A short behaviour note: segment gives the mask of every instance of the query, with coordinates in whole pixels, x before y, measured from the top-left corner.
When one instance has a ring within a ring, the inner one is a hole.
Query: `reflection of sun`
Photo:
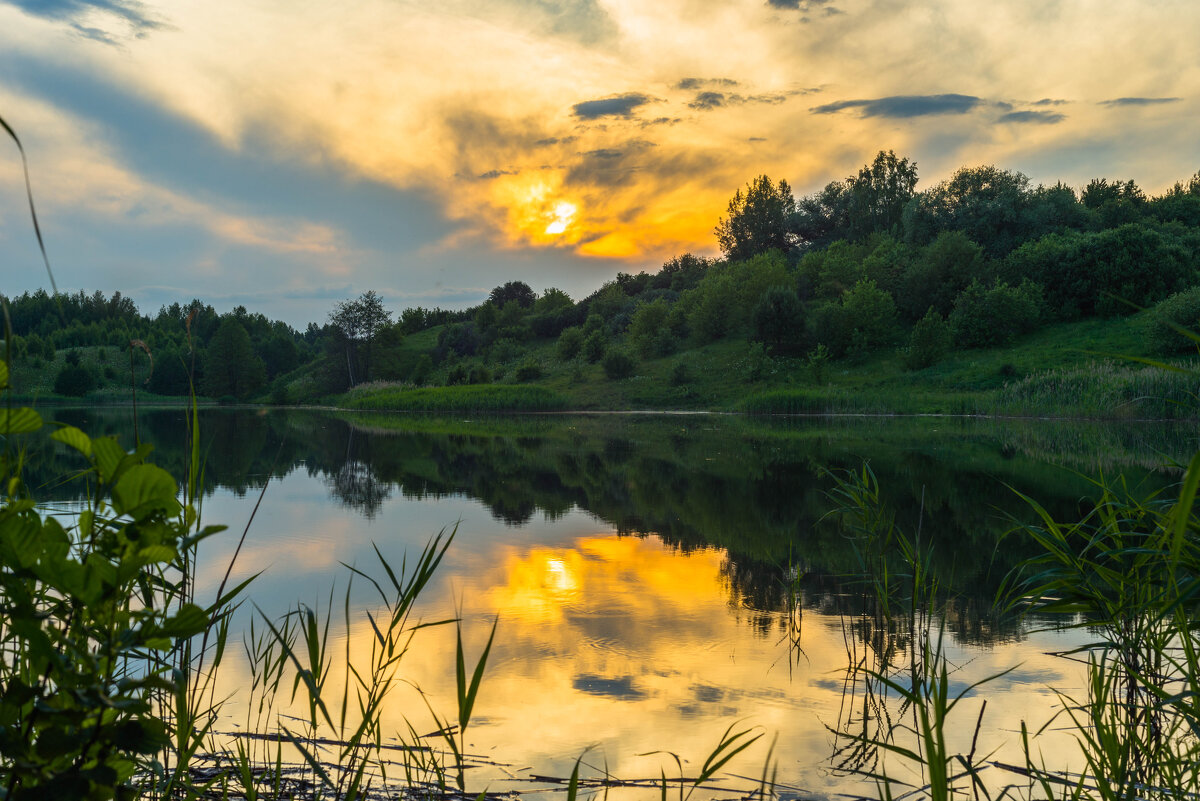
[[[547,226],[545,230],[545,234],[550,235],[557,235],[563,233],[574,217],[577,210],[575,205],[565,201],[560,201],[556,205],[552,213],[554,218]]]

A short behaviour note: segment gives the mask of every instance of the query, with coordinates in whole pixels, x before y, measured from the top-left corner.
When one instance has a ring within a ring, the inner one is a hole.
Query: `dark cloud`
[[[745,96],[738,94],[728,94],[711,91],[705,91],[697,94],[694,100],[687,105],[691,108],[703,111],[711,110],[726,106],[750,103],[779,104],[786,100],[787,95],[761,95]]]
[[[578,103],[572,107],[573,114],[582,119],[596,119],[610,116],[627,118],[632,116],[634,109],[653,101],[653,97],[640,93],[626,93],[621,95]]]
[[[478,180],[490,180],[509,175],[516,175],[520,171],[510,170],[506,170],[494,169],[475,176]]]
[[[749,137],[746,141],[753,142],[763,142],[768,141],[765,137]]]
[[[1178,97],[1121,97],[1113,99],[1102,101],[1098,104],[1106,106],[1144,106],[1166,104],[1178,102],[1182,99]]]
[[[573,678],[572,685],[574,689],[593,695],[603,696],[620,700],[637,700],[645,697],[647,693],[633,686],[633,676],[625,676],[617,678],[611,678],[587,674],[581,674]]]
[[[1026,111],[1015,111],[1002,115],[998,121],[1002,123],[1056,124],[1066,119],[1066,115],[1057,112],[1043,111]]]
[[[727,101],[726,95],[720,92],[704,91],[696,95],[694,100],[688,104],[688,107],[699,110],[709,110],[725,106]]]
[[[107,45],[119,46],[117,39],[107,32],[97,28],[85,26],[72,22],[71,27],[83,37],[97,41]]]
[[[133,28],[137,36],[142,37],[153,31],[166,27],[162,21],[150,16],[145,5],[137,0],[8,0],[9,4],[18,7],[27,13],[49,19],[70,22],[74,28],[84,36],[108,43],[115,43],[111,35],[99,29],[80,24],[79,19],[96,10],[109,13],[121,18]]]
[[[577,136],[568,136],[566,137],[552,137],[540,139],[533,142],[537,146],[547,146],[559,144],[569,144],[577,140]]]
[[[580,160],[569,168],[564,178],[568,184],[598,186],[617,186],[626,184],[634,173],[642,169],[637,157],[640,153],[656,146],[653,142],[641,139],[633,139],[617,147],[601,148],[579,153]]]
[[[735,80],[727,78],[698,78],[690,77],[681,79],[675,86],[676,89],[687,91],[692,91],[709,87],[717,87],[730,88],[738,86],[739,82]]]
[[[829,114],[848,109],[862,109],[862,117],[909,118],[928,115],[961,114],[971,111],[985,102],[981,98],[958,94],[940,94],[936,95],[918,95],[892,96],[874,99],[860,99],[840,101],[811,108],[814,113]]]
[[[830,4],[831,0],[767,0],[767,6],[781,10],[798,11],[806,15],[819,9],[824,16],[832,16],[845,13]],[[810,22],[810,17],[804,16],[801,21]]]
[[[673,125],[681,122],[681,118],[676,117],[674,118],[665,116],[652,119],[653,120],[646,120],[641,123],[641,127],[646,127],[662,125]]]
[[[1059,106],[1068,104],[1070,101],[1062,99],[1043,98],[1030,104],[1038,107],[1050,106]]]

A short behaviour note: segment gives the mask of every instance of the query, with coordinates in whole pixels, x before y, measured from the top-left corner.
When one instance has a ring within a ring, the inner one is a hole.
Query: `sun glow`
[[[545,235],[558,235],[563,233],[574,218],[577,210],[575,205],[565,201],[561,201],[556,204],[552,213],[553,219],[545,229]]]

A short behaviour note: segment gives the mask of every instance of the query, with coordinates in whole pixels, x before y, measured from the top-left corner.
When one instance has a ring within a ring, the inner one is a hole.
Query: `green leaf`
[[[127,455],[117,442],[115,437],[109,436],[95,439],[91,442],[101,480],[107,483],[111,481],[121,460]]]
[[[189,637],[201,632],[207,627],[210,618],[206,612],[197,605],[188,603],[183,605],[173,617],[167,619],[159,629],[157,633],[176,638]]]
[[[38,413],[26,407],[15,409],[0,409],[0,434],[15,434],[28,433],[39,430],[43,424],[42,419]]]
[[[92,441],[84,432],[73,426],[68,425],[60,428],[51,434],[51,438],[72,447],[86,456],[90,457],[92,453]]]
[[[156,563],[170,563],[177,557],[177,553],[174,548],[164,545],[159,544],[145,547],[138,551],[138,557],[145,565]]]
[[[155,465],[137,464],[125,470],[114,487],[112,492],[114,509],[120,514],[128,514],[136,518],[151,512],[161,510],[173,513],[180,508],[176,498],[177,486],[170,474]]]

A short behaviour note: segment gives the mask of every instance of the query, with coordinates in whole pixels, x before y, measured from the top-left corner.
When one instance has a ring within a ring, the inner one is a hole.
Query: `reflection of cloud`
[[[849,109],[862,109],[862,117],[907,118],[930,115],[953,114],[962,114],[970,111],[984,102],[980,97],[957,94],[938,94],[936,95],[905,95],[884,97],[873,99],[860,99],[840,101],[815,107],[811,111],[820,114],[830,114]]]
[[[1014,111],[1003,115],[997,120],[1002,123],[1024,123],[1047,124],[1055,124],[1066,120],[1066,115],[1057,112],[1039,111],[1026,111]]]
[[[646,697],[646,692],[633,686],[634,676],[624,676],[612,678],[587,674],[581,674],[572,681],[572,688],[593,695],[605,696],[618,700],[638,700]]]

